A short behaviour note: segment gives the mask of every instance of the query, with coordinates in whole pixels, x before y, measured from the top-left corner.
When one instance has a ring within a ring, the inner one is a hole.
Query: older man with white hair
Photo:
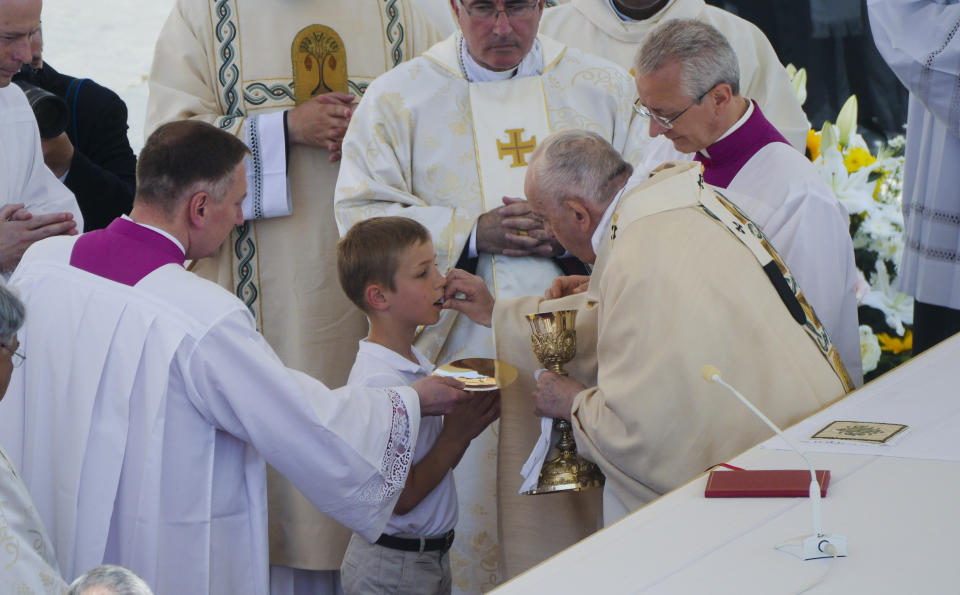
[[[525,372],[504,399],[532,394],[538,415],[571,420],[579,453],[598,464],[606,476],[603,519],[608,524],[770,436],[770,430],[751,413],[701,379],[701,367],[713,364],[777,424],[792,424],[843,395],[853,386],[800,290],[790,286],[790,272],[753,222],[728,199],[737,199],[703,182],[699,163],[671,162],[638,187],[626,187],[631,168],[604,139],[586,131],[568,131],[546,138],[533,157],[526,179],[526,194],[533,209],[567,248],[595,268],[587,292],[552,300],[536,297],[495,300],[475,278],[455,272],[448,281],[445,305],[495,329],[498,358],[519,365]],[[532,357],[526,314],[576,308],[577,355],[567,367],[570,377],[544,371],[535,382],[531,371],[541,366]]]

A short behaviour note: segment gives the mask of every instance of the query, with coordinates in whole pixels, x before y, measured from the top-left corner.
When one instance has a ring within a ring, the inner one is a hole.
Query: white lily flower
[[[864,373],[872,371],[877,367],[881,354],[881,349],[879,345],[879,340],[868,325],[859,325],[862,367]]]
[[[843,105],[838,115],[836,124],[838,131],[838,139],[841,147],[845,148],[849,146],[852,135],[856,133],[857,125],[857,113],[858,109],[857,100],[855,95],[851,95]]]
[[[899,336],[903,336],[905,330],[903,324],[913,324],[913,298],[899,292],[891,285],[889,276],[882,260],[878,258],[875,269],[875,273],[871,278],[871,290],[863,299],[863,305],[875,308],[884,314],[887,325],[894,329]]]
[[[821,147],[821,153],[814,162],[821,175],[831,187],[834,193],[849,214],[868,212],[875,208],[876,202],[873,197],[876,181],[869,181],[870,174],[876,169],[876,163],[861,168],[852,174],[848,173],[839,149],[834,145],[827,145],[822,142]],[[825,139],[827,129],[825,125],[824,134]]]

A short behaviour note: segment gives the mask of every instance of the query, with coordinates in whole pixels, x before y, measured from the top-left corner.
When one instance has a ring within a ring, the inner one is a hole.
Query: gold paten
[[[560,435],[557,447],[559,453],[557,457],[544,463],[539,476],[537,488],[524,494],[534,495],[567,491],[581,491],[604,486],[605,478],[597,466],[578,455],[571,425],[568,420],[554,419],[554,428]],[[562,365],[573,359],[576,353],[576,333],[575,329],[576,309],[526,315],[532,331],[531,337],[532,347],[539,362],[546,368],[560,375],[567,376]]]
[[[329,27],[321,25],[311,25],[301,30],[294,38],[291,48],[295,103],[299,105],[317,95],[334,91],[348,93],[346,50],[342,39],[338,33]]]

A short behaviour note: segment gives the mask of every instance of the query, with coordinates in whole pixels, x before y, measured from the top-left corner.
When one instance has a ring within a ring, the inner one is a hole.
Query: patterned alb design
[[[398,494],[403,489],[411,463],[413,447],[411,440],[409,417],[405,404],[397,392],[390,389],[384,389],[391,402],[393,411],[390,435],[381,464],[380,475],[373,478],[360,490],[359,498],[362,503],[369,504],[378,504],[389,499]]]

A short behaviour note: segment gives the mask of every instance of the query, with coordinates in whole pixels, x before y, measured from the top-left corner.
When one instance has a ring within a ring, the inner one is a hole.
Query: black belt
[[[388,548],[397,550],[417,552],[436,551],[443,553],[449,550],[454,540],[454,531],[451,530],[442,536],[434,538],[405,538],[382,534],[375,543]]]

